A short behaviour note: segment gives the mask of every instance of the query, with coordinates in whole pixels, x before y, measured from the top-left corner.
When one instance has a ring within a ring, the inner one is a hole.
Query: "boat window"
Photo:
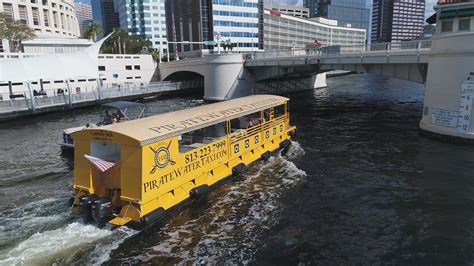
[[[269,121],[270,119],[271,110],[269,109],[267,109],[263,111],[264,122],[265,121]]]
[[[441,31],[444,32],[452,32],[453,30],[453,21],[452,19],[450,20],[442,20]]]
[[[91,154],[89,155],[108,161],[115,161],[115,162],[120,160],[120,153],[121,149],[120,144],[111,143],[109,142],[98,141],[92,140],[90,146],[91,144]]]
[[[231,126],[231,132],[235,132],[242,129],[245,129],[261,124],[262,121],[260,112],[256,112],[256,113],[249,114],[249,115],[230,120]]]
[[[190,132],[183,134],[178,137],[179,143],[179,151],[182,153],[187,152],[196,148],[198,148],[207,144],[213,142],[226,136],[226,131],[225,122],[217,124],[207,127]]]
[[[459,31],[469,31],[470,29],[470,18],[467,18],[463,19],[459,19],[459,23],[458,28]]]
[[[275,118],[285,115],[285,105],[281,105],[274,107],[274,118]]]

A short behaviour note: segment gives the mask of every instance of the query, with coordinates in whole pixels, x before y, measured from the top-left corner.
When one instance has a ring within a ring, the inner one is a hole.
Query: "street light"
[[[218,50],[218,54],[220,54],[220,36],[218,32],[215,37],[216,38],[218,47],[217,46]]]

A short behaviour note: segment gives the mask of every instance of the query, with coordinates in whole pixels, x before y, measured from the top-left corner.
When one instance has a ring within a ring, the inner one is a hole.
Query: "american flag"
[[[86,159],[88,159],[100,172],[104,172],[108,170],[113,167],[116,163],[103,160],[99,158],[88,155],[84,155]]]

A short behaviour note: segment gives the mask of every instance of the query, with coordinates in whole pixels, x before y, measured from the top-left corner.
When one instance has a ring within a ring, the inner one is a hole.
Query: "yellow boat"
[[[159,218],[169,209],[191,197],[205,194],[213,184],[231,175],[245,172],[248,165],[260,159],[268,159],[271,152],[285,148],[290,144],[290,134],[296,129],[289,124],[288,98],[270,95],[256,95],[158,115],[97,128],[88,128],[72,134],[76,147],[74,153],[74,195],[73,211],[81,215],[86,223],[94,223],[101,227],[108,223],[119,226],[127,224],[145,225]]]

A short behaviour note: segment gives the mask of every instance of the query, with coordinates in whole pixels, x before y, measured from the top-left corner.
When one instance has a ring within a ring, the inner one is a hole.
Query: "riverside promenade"
[[[78,93],[73,93],[72,89],[64,90],[63,94],[51,96],[41,95],[35,96],[28,92],[23,93],[23,97],[4,100],[0,100],[0,121],[4,121],[34,115],[44,113],[77,108],[81,107],[97,105],[103,103],[118,100],[131,100],[140,99],[195,89],[203,88],[203,80],[189,80],[191,81],[169,82],[154,82],[146,84],[133,84],[100,89],[95,88],[94,90]]]

